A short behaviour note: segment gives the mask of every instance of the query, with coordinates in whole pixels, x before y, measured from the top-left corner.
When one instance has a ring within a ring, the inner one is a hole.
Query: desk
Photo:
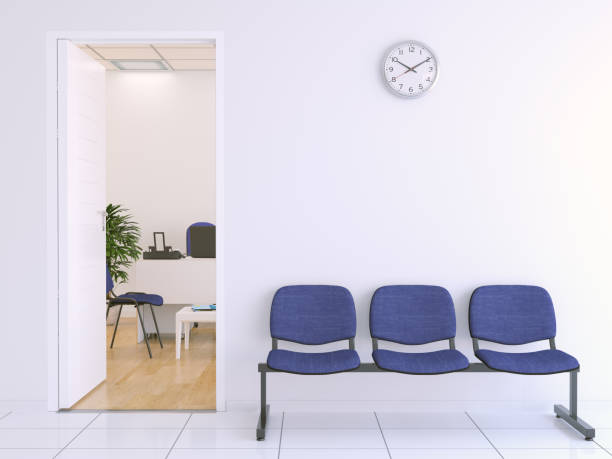
[[[188,257],[183,259],[175,260],[138,260],[129,269],[129,282],[125,285],[121,285],[121,291],[132,291],[158,294],[164,298],[164,304],[212,304],[216,302],[216,259],[196,259]]]
[[[134,291],[152,293],[160,295],[164,298],[164,305],[160,307],[153,306],[161,334],[173,334],[175,329],[175,317],[177,312],[187,305],[196,304],[216,304],[216,259],[200,258],[196,259],[188,257],[183,259],[171,260],[139,260],[129,268],[129,284],[121,286],[121,292]],[[148,333],[154,333],[155,329],[148,305],[141,309],[144,313],[143,319]],[[144,339],[139,321],[136,321],[138,325],[138,343]]]
[[[152,306],[157,320],[159,331],[161,335],[173,335],[175,331],[175,321],[176,313],[187,306],[191,307],[191,304],[185,303],[173,304],[175,303],[165,303],[161,306]],[[143,315],[143,321],[148,334],[155,334],[155,327],[148,304],[140,308]],[[138,333],[137,338],[138,343],[142,342],[144,338],[140,321],[136,320]]]
[[[196,322],[200,323],[203,322],[209,322],[216,323],[216,310],[193,311],[190,305],[179,310],[176,314],[175,323],[176,355],[176,359],[180,359],[180,348],[181,336],[183,332],[183,326],[184,324],[185,344],[185,350],[189,350],[189,338],[191,326]]]

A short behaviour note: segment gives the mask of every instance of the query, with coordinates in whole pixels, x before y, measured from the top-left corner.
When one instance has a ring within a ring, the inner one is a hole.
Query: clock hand
[[[404,72],[405,73],[412,71],[416,73],[414,70],[414,66],[413,68],[410,67],[398,60],[395,61],[399,63],[399,64],[408,69],[408,70]],[[403,72],[402,74],[403,76]]]
[[[412,70],[412,69],[408,70],[407,70],[400,74],[395,77],[396,79],[404,75]]]
[[[431,57],[430,57],[426,59],[412,67],[412,71],[413,70],[417,67],[423,64],[424,63],[429,62],[431,59]]]

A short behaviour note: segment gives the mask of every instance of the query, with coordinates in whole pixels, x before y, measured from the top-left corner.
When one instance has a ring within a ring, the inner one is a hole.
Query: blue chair
[[[555,348],[556,325],[554,307],[550,296],[546,290],[538,286],[515,285],[491,285],[477,288],[471,296],[469,314],[470,331],[473,341],[475,355],[488,367],[497,370],[511,373],[541,375],[575,371],[579,369],[579,363],[573,356]],[[548,339],[550,349],[531,352],[502,352],[479,348],[478,339],[508,345],[520,345]]]
[[[195,222],[188,227],[186,231],[186,256],[192,256],[194,255],[198,258],[214,258],[216,254],[215,246],[216,244],[215,240],[216,236],[214,231],[202,234],[202,232],[198,232],[197,228],[208,228],[214,230],[216,225],[208,222]],[[199,236],[199,240],[196,240],[196,247],[192,251],[192,228],[196,238]]]
[[[469,367],[469,361],[462,353],[455,349],[456,322],[453,301],[448,291],[442,287],[418,285],[395,285],[378,288],[372,297],[370,309],[370,331],[374,349],[372,355],[377,366],[384,370],[408,374],[427,375],[447,373],[464,370]],[[378,348],[378,339],[408,345],[419,345],[449,339],[449,349],[427,352],[410,353],[387,350]]]
[[[273,299],[270,318],[270,327],[272,339],[272,348],[267,359],[267,365],[274,370],[290,373],[309,375],[338,373],[357,369],[360,365],[360,359],[354,348],[354,338],[356,334],[356,313],[352,296],[346,288],[338,286],[316,285],[283,286],[276,293]],[[300,352],[278,349],[278,339],[308,345],[317,345],[345,340],[349,340],[349,349],[315,353]]]
[[[113,346],[123,305],[131,305],[136,308],[138,316],[143,332],[144,338],[150,359],[152,355],[143,319],[141,314],[140,307],[148,304],[151,312],[159,342],[161,349],[163,346],[156,319],[152,306],[159,306],[163,305],[163,297],[153,294],[147,294],[139,292],[129,292],[125,294],[117,296],[113,293],[114,283],[109,269],[106,265],[106,282],[107,304],[106,318],[108,318],[109,312],[111,307],[116,306],[120,307],[118,315],[116,320],[113,334],[110,346],[111,349]]]

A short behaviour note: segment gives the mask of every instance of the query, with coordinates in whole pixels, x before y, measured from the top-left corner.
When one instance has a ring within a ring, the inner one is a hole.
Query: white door
[[[105,182],[106,153],[105,102],[105,68],[68,40],[58,40],[58,138],[59,210],[59,285],[60,293],[59,318],[59,408],[69,408],[106,378],[105,283],[105,242],[104,213],[106,197]]]

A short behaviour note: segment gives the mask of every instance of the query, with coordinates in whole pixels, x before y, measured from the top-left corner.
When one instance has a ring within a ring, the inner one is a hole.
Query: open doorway
[[[57,191],[57,247],[58,273],[56,385],[50,370],[50,396],[57,389],[56,404],[49,403],[51,409],[224,409],[219,404],[217,361],[219,313],[219,241],[218,124],[217,39],[174,41],[62,40],[57,40]],[[144,250],[137,256],[113,255],[108,247],[125,242],[114,223],[123,217],[122,224],[140,235],[135,243]],[[109,270],[112,292],[101,316],[97,292],[103,284],[93,277],[101,266]],[[104,192],[105,226],[106,252],[100,250],[99,220],[95,222],[101,188]],[[98,115],[103,106],[104,128]]]

